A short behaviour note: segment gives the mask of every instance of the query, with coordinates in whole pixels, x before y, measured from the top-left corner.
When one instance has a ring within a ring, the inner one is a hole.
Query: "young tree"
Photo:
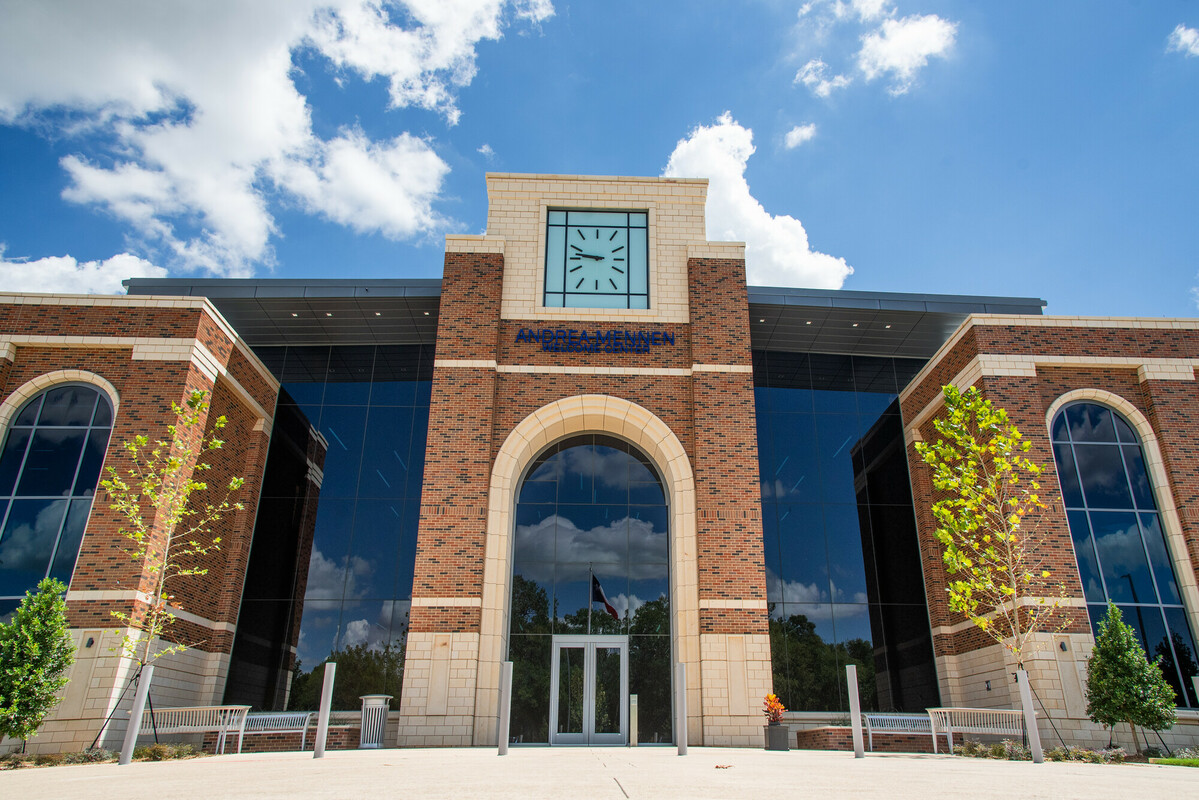
[[[1052,580],[1044,559],[1051,550],[1043,546],[1038,522],[1046,505],[1039,496],[1042,468],[1026,456],[1032,446],[1010,421],[1005,410],[996,408],[973,387],[963,392],[951,384],[943,387],[946,412],[933,423],[941,438],[935,443],[916,442],[916,450],[931,468],[933,487],[947,495],[932,505],[937,525],[935,533],[944,548],[943,559],[950,578],[948,583],[949,607],[963,615],[1008,650],[1021,670],[1031,637],[1051,624],[1065,596],[1065,586]]]
[[[10,623],[0,622],[0,735],[21,739],[23,743],[37,731],[46,716],[60,700],[58,694],[67,684],[66,672],[74,661],[75,646],[68,632],[64,594],[67,587],[55,579],[47,578],[39,582],[36,592],[27,592]]]
[[[1134,630],[1123,622],[1120,610],[1109,602],[1107,615],[1100,623],[1094,649],[1088,663],[1087,712],[1092,720],[1110,729],[1120,722],[1127,722],[1132,730],[1134,746],[1138,747],[1135,724],[1155,731],[1171,727],[1175,720],[1175,694],[1160,669],[1160,657],[1152,663],[1148,660]]]
[[[112,615],[139,633],[124,636],[122,653],[142,667],[158,658],[187,649],[187,644],[176,641],[155,651],[155,641],[163,641],[176,619],[170,586],[177,578],[206,575],[208,569],[198,566],[201,558],[219,549],[220,537],[209,538],[212,526],[229,510],[241,510],[244,506],[230,498],[244,484],[244,478],[232,477],[221,500],[192,508],[192,493],[205,491],[210,487],[198,477],[212,467],[203,456],[224,446],[216,434],[227,425],[225,416],[217,417],[205,435],[202,428],[209,406],[206,392],[194,390],[182,406],[171,402],[176,421],[166,427],[167,436],[152,443],[142,434],[123,444],[131,463],[123,472],[110,465],[106,468],[110,477],[100,482],[112,501],[110,507],[124,516],[125,524],[119,532],[132,543],[127,552],[152,580],[148,606],[144,614],[111,611]]]

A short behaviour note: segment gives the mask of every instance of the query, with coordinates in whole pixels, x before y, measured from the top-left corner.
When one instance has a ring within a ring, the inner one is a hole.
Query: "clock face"
[[[604,308],[648,308],[646,212],[610,212],[551,210],[547,218],[545,301],[547,307]]]

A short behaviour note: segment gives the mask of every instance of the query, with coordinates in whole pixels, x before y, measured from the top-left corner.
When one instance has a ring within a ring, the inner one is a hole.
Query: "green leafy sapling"
[[[211,537],[212,526],[227,513],[244,507],[230,498],[244,485],[244,478],[232,477],[221,500],[193,507],[192,496],[209,488],[199,477],[211,467],[204,455],[222,448],[225,441],[217,437],[228,421],[222,415],[212,422],[207,434],[202,432],[209,405],[206,391],[192,391],[183,405],[171,402],[176,421],[166,427],[166,437],[153,442],[141,434],[122,444],[131,464],[123,471],[107,466],[108,479],[101,481],[114,509],[124,518],[120,532],[131,544],[126,550],[151,582],[145,613],[109,612],[136,633],[127,633],[120,648],[125,656],[143,666],[163,656],[186,650],[188,646],[166,635],[177,619],[172,610],[180,610],[170,589],[176,579],[207,574],[200,560],[219,549],[220,537]],[[169,637],[171,644],[161,646]]]
[[[931,470],[933,487],[945,495],[933,504],[937,538],[943,547],[943,558],[949,578],[947,589],[949,609],[961,613],[1010,652],[1021,669],[1033,634],[1062,624],[1054,618],[1066,595],[1065,585],[1054,579],[1044,560],[1053,549],[1043,546],[1040,522],[1046,505],[1040,496],[1042,468],[1027,456],[1032,446],[1010,421],[1006,411],[995,407],[972,387],[963,392],[953,385],[944,386],[945,413],[933,421],[940,438],[935,443],[917,442],[914,447]]]

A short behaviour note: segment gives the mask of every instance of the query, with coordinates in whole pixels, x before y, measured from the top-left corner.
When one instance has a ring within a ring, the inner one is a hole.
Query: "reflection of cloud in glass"
[[[1097,536],[1104,564],[1108,571],[1117,574],[1144,568],[1145,556],[1138,526],[1134,522],[1126,528],[1104,531]]]
[[[22,505],[26,505],[30,502],[15,501],[13,510],[10,515],[9,527],[0,543],[0,568],[15,570],[45,571],[51,556],[55,540],[58,534],[68,500],[54,500],[39,510],[31,525],[27,519],[13,524]]]
[[[382,601],[374,623],[365,617],[347,622],[341,638],[339,650],[364,645],[371,651],[382,651],[392,639],[392,633],[399,635],[406,624],[410,601]]]
[[[347,598],[352,599],[361,597],[365,591],[365,579],[369,578],[373,568],[369,561],[360,557],[343,556],[339,562],[325,556],[314,546],[310,559],[305,597],[315,599]]]
[[[562,581],[587,580],[589,563],[597,576],[611,575],[624,576],[626,571],[623,554],[626,534],[628,538],[629,561],[626,575],[633,580],[659,578],[667,556],[667,531],[655,530],[652,522],[628,517],[585,530],[580,529],[569,519],[560,515],[552,515],[537,523],[516,526],[515,551],[521,554],[521,573],[528,579],[547,584],[553,580],[553,562],[557,562],[557,580]],[[613,557],[613,549],[622,554],[618,560]]]
[[[782,601],[773,603],[772,614],[777,620],[796,614],[803,614],[813,621],[826,621],[832,619],[832,603],[840,604],[836,614],[842,618],[866,613],[867,595],[863,592],[856,592],[850,597],[842,590],[833,585],[831,591],[816,583],[805,584],[799,581],[784,581],[768,567],[766,574],[768,597],[779,597]]]
[[[605,447],[580,446],[568,448],[556,457],[536,468],[536,480],[562,480],[567,474],[580,475],[596,479],[607,486],[621,488],[628,485],[630,468],[636,469],[639,463],[626,452]],[[637,479],[642,480],[654,480],[648,473]]]

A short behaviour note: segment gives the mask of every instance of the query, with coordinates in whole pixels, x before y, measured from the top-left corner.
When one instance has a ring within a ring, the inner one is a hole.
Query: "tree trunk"
[[[1141,752],[1138,741],[1135,726],[1131,720],[1127,720],[1128,724],[1130,725],[1130,729],[1132,733],[1133,744],[1134,750],[1134,754],[1138,754]],[[1147,739],[1146,742],[1147,745]]]

